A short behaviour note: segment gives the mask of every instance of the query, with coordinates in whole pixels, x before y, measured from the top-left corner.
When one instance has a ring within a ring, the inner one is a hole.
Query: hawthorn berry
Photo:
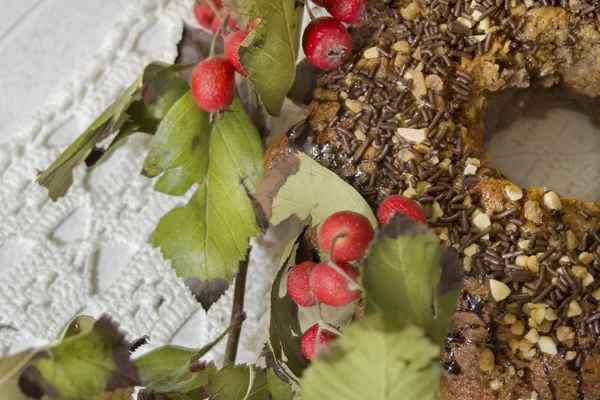
[[[329,255],[331,245],[335,237],[333,249],[330,255],[333,260],[338,261],[352,261],[363,257],[370,243],[374,237],[374,230],[369,220],[364,216],[358,213],[350,211],[343,211],[332,214],[323,222],[319,235],[319,242],[323,251]]]
[[[421,224],[427,224],[427,219],[424,211],[417,202],[407,197],[400,195],[392,195],[384,199],[379,206],[377,212],[377,219],[381,227],[386,225],[395,213],[401,213]]]
[[[360,296],[360,289],[355,289],[351,288],[351,282],[325,261],[320,263],[311,271],[309,279],[310,288],[313,294],[318,301],[324,304],[332,306],[343,306],[351,303]],[[359,278],[359,272],[356,268],[349,264],[344,262],[336,262],[336,265],[355,281]]]
[[[300,306],[309,307],[316,305],[316,299],[310,290],[309,279],[311,271],[315,268],[317,264],[313,262],[307,261],[293,267],[288,275],[287,284],[287,291],[293,301]]]
[[[303,35],[303,49],[309,63],[323,70],[330,70],[341,66],[350,57],[352,50],[352,37],[342,23],[330,17],[319,17],[310,22],[306,28]]]
[[[192,92],[196,101],[201,108],[206,111],[212,113],[222,110],[229,106],[233,100],[235,92],[235,86],[234,69],[224,58],[215,56],[201,62],[197,65],[192,74],[191,82]]]
[[[238,31],[228,35],[225,39],[225,43],[224,48],[225,55],[228,61],[233,67],[237,71],[243,76],[247,76],[246,72],[242,68],[239,57],[238,51],[241,44],[243,42],[250,32],[251,31]]]
[[[310,361],[316,356],[317,350],[317,336],[319,324],[315,324],[305,331],[301,339],[301,350],[302,354],[306,359]],[[338,337],[339,336],[327,330],[322,328],[321,330],[319,348],[323,347],[325,345]]]
[[[215,19],[218,20],[215,15],[212,9],[206,1],[196,1],[194,8],[194,14],[197,20],[202,27],[210,31],[214,34],[216,31],[212,30],[213,23]],[[222,4],[220,0],[213,0],[214,5],[220,10],[222,8]]]
[[[364,12],[370,0],[324,0],[326,10],[330,13],[332,17],[339,21],[350,24],[357,22]]]

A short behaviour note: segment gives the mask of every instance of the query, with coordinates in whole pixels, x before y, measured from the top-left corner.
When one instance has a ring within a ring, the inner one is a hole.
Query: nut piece
[[[572,300],[569,305],[568,314],[567,312],[567,317],[572,317],[577,316],[582,314],[582,310],[579,304],[576,300]]]
[[[538,202],[533,200],[529,200],[525,202],[524,209],[524,217],[529,220],[537,224],[542,222],[543,214]]]
[[[531,316],[533,319],[537,324],[541,324],[543,321],[545,317],[545,314],[546,312],[544,308],[536,308],[531,311]]]
[[[562,342],[576,338],[575,337],[575,333],[572,327],[564,325],[558,327],[556,333],[557,335],[557,339]]]
[[[502,282],[498,281],[494,279],[489,279],[491,293],[494,299],[499,302],[507,298],[511,294],[511,290],[507,285]]]
[[[491,225],[491,221],[489,216],[487,214],[481,213],[480,213],[473,218],[473,224],[482,231]]]
[[[583,252],[578,256],[578,260],[583,263],[586,264],[592,263],[594,259],[594,258],[592,254],[588,252]]]
[[[554,321],[558,319],[558,316],[553,308],[549,307],[545,309],[545,313],[544,318],[549,321]]]
[[[535,329],[530,329],[528,333],[523,338],[534,344],[537,343],[540,337],[538,331]]]
[[[556,355],[557,353],[557,347],[552,338],[548,336],[540,336],[537,344],[538,344],[539,349],[544,353],[552,355]]]
[[[426,129],[402,128],[397,128],[397,132],[400,136],[409,141],[419,143],[426,139]]]
[[[517,321],[517,322],[511,325],[510,329],[513,334],[519,336],[523,334],[525,329],[525,328],[524,324],[520,321]]]
[[[467,164],[467,165],[464,170],[464,175],[475,175],[478,167],[473,164]]]
[[[517,186],[513,184],[509,184],[505,187],[505,191],[508,198],[513,201],[517,201],[521,199],[523,197],[523,193],[521,189]]]
[[[379,52],[376,47],[372,47],[367,49],[366,49],[363,54],[364,57],[368,59],[375,59],[379,58]]]
[[[506,314],[504,317],[504,321],[506,325],[511,325],[515,323],[516,323],[517,320],[515,315],[513,314]]]
[[[555,192],[551,191],[549,192],[548,192],[543,196],[543,200],[544,204],[548,209],[553,210],[559,210],[559,212],[562,208],[562,205],[558,196]]]
[[[485,348],[480,356],[479,361],[479,367],[482,371],[487,372],[492,371],[494,367],[495,363],[495,359],[494,354],[489,348]]]

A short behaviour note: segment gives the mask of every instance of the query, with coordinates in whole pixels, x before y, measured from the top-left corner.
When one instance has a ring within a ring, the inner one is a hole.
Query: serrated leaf
[[[189,278],[185,280],[185,284],[191,292],[197,302],[199,302],[204,310],[208,311],[213,304],[226,292],[229,286],[226,280],[219,278],[215,278],[209,281],[203,281],[197,278]]]
[[[232,327],[228,327],[221,335],[198,350],[191,349],[178,346],[163,346],[146,353],[134,362],[139,371],[142,385],[158,393],[172,393],[176,392],[187,393],[206,384],[210,375],[215,373],[216,369],[213,363],[207,364],[199,360],[226,337]]]
[[[268,220],[275,225],[294,214],[303,219],[312,216],[312,226],[320,226],[328,216],[338,211],[348,210],[357,212],[366,216],[375,227],[377,222],[369,205],[357,191],[331,171],[323,167],[303,153],[295,153],[290,155],[271,169],[270,173],[253,192],[253,196],[260,204]]]
[[[282,381],[275,373],[270,367],[267,371],[267,381],[272,400],[293,400],[294,394],[290,385]]]
[[[462,266],[453,251],[442,247],[436,234],[402,215],[396,214],[388,224],[380,230],[378,237],[371,246],[362,271],[362,283],[365,290],[365,311],[367,315],[382,312],[405,322],[422,328],[439,344],[443,344],[462,284]]]
[[[182,66],[172,66],[161,63],[150,63],[132,85],[88,127],[84,133],[80,136],[36,179],[39,184],[48,188],[50,197],[55,200],[65,194],[72,182],[72,169],[89,155],[96,144],[119,130],[131,117],[127,111],[129,106],[133,103],[142,99],[144,90],[155,78],[172,76],[165,70],[176,71],[182,69]],[[168,89],[170,93],[171,84]]]
[[[61,341],[77,335],[84,334],[92,330],[96,321],[96,319],[90,316],[81,315],[75,318],[69,323],[62,336]]]
[[[45,396],[58,399],[74,399],[87,398],[107,392],[134,387],[140,383],[138,372],[130,358],[128,347],[123,335],[107,317],[101,317],[94,325],[92,330],[82,334],[70,337],[57,345],[40,352],[38,357],[30,363],[20,375],[19,386],[23,392],[33,397],[38,398]]]
[[[205,113],[197,107],[192,95],[188,93],[168,113],[180,114],[180,109],[189,110],[180,117],[185,119],[186,129],[201,134],[196,145],[206,149],[186,153],[185,145],[174,139],[161,143],[180,146],[181,152],[175,152],[164,146],[161,151],[168,152],[178,159],[177,163],[164,159],[170,169],[162,166],[162,170],[172,174],[168,178],[163,175],[158,182],[174,179],[168,183],[181,187],[191,181],[190,176],[202,181],[187,205],[173,210],[161,218],[153,236],[153,245],[160,248],[164,257],[170,260],[177,274],[183,278],[197,277],[202,280],[221,278],[231,282],[239,267],[239,263],[245,259],[250,239],[259,232],[253,206],[248,193],[262,178],[263,171],[262,167],[263,151],[259,135],[250,122],[239,99],[235,99],[225,114],[214,126],[211,132],[204,128],[204,117],[193,117],[194,113]],[[189,139],[187,149],[191,149],[194,139],[184,132]],[[181,132],[175,125],[170,133],[176,136]],[[202,165],[197,159],[203,154],[205,158]],[[160,169],[160,165],[154,164],[154,170]],[[194,127],[187,125],[194,119]],[[204,177],[197,171],[205,171]],[[167,117],[163,123],[171,120]]]
[[[155,134],[160,122],[175,103],[180,98],[189,91],[189,85],[179,74],[173,71],[167,69],[158,73],[156,77],[149,81],[142,91],[142,99],[133,102],[127,109],[128,118],[120,128],[117,134],[106,148],[102,149],[95,149],[95,152],[100,152],[92,160],[90,155],[86,160],[86,166],[92,167],[105,161],[115,149],[124,144],[127,138],[135,133]]]
[[[29,350],[7,358],[0,359],[0,399],[21,400],[26,400],[31,398],[23,393],[19,387],[19,376],[21,372],[25,367],[36,355],[37,351],[33,350]]]
[[[185,393],[202,386],[208,383],[208,375],[200,372],[191,373],[189,369],[192,358],[198,354],[198,350],[191,349],[175,346],[164,346],[151,351],[138,358],[134,362],[139,371],[141,382],[142,385],[156,392],[163,393],[178,392]]]
[[[398,320],[384,318],[377,314],[349,327],[343,336],[322,349],[322,355],[306,370],[301,382],[301,393],[304,400],[359,400],[368,399],[391,400],[405,399],[432,400],[437,396],[440,376],[439,354],[441,349],[430,341],[423,330],[412,326],[401,326]]]
[[[240,61],[243,69],[248,75],[249,80],[258,94],[264,106],[271,115],[278,117],[285,97],[294,82],[302,22],[303,10],[302,3],[294,0],[224,0],[223,2],[232,12],[236,20],[242,27],[260,17],[261,22],[252,30],[239,49]]]
[[[228,364],[216,373],[209,377],[210,383],[204,387],[204,390],[211,398],[229,400],[271,400],[267,380],[266,371],[262,368],[251,365],[236,365]]]
[[[145,160],[142,173],[150,178],[162,174],[154,187],[157,191],[173,195],[184,195],[192,184],[203,179],[207,172],[209,160],[209,143],[211,139],[211,126],[209,114],[198,107],[192,93],[188,91],[186,95],[182,96],[173,106],[162,121],[157,131],[149,152]]]

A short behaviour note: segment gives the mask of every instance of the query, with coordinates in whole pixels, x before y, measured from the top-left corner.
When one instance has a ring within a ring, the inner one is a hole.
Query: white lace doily
[[[173,62],[184,19],[193,24],[192,0],[137,0],[131,2],[96,57],[48,102],[47,106],[22,128],[9,143],[0,145],[0,321],[0,325],[8,325],[17,329],[0,329],[0,355],[15,352],[27,346],[43,344],[54,340],[73,317],[82,314],[98,316],[103,313],[111,315],[132,338],[148,334],[151,339],[151,347],[171,342],[188,346],[200,346],[215,337],[228,325],[232,290],[212,307],[209,318],[157,250],[152,248],[149,238],[160,217],[176,206],[185,204],[189,196],[173,197],[154,192],[153,181],[139,175],[150,137],[134,136],[104,164],[88,173],[83,166],[74,169],[74,182],[66,196],[53,203],[46,189],[34,183],[38,171],[46,168],[77,135],[133,81],[147,63],[154,60]],[[248,274],[247,305],[248,319],[244,326],[240,352],[240,360],[251,360],[265,338],[268,319],[265,309],[273,272],[259,262]],[[215,350],[214,357],[223,353],[221,346]]]

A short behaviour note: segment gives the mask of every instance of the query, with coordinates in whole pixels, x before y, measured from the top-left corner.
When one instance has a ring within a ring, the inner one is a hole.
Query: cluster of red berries
[[[350,304],[360,297],[360,288],[358,284],[359,270],[348,262],[362,259],[375,235],[374,230],[369,220],[361,214],[350,211],[343,211],[332,214],[323,222],[319,235],[319,244],[330,260],[317,264],[308,260],[291,268],[287,281],[287,291],[293,301],[301,307],[311,307],[319,303],[337,307]],[[377,219],[380,226],[385,226],[395,213],[401,213],[422,224],[427,224],[425,213],[417,202],[404,196],[394,195],[386,198],[380,205],[377,211]],[[310,361],[316,355],[319,324],[315,324],[304,333],[301,342],[302,355]],[[332,332],[325,327],[321,329],[319,346],[323,346],[339,336]]]
[[[365,10],[370,0],[311,0],[316,4],[324,7],[332,17],[320,17],[315,19],[309,23],[304,32],[302,44],[308,61],[313,65],[324,70],[330,70],[341,66],[350,57],[352,50],[352,39],[350,34],[346,28],[342,23],[353,23],[357,22]]]
[[[251,30],[255,28],[259,21],[254,21],[248,25],[248,30],[240,30],[235,21],[229,19],[227,23],[225,41],[225,59],[221,56],[213,56],[199,63],[193,72],[191,81],[193,94],[199,106],[206,111],[212,113],[220,111],[229,106],[233,100],[235,93],[235,70],[243,76],[247,76],[241,66],[238,51],[241,44],[249,34]],[[212,0],[212,4],[218,12],[217,16],[208,0],[198,0],[194,8],[194,14],[200,25],[213,34],[217,34],[227,14],[227,8],[222,5],[221,0]]]

